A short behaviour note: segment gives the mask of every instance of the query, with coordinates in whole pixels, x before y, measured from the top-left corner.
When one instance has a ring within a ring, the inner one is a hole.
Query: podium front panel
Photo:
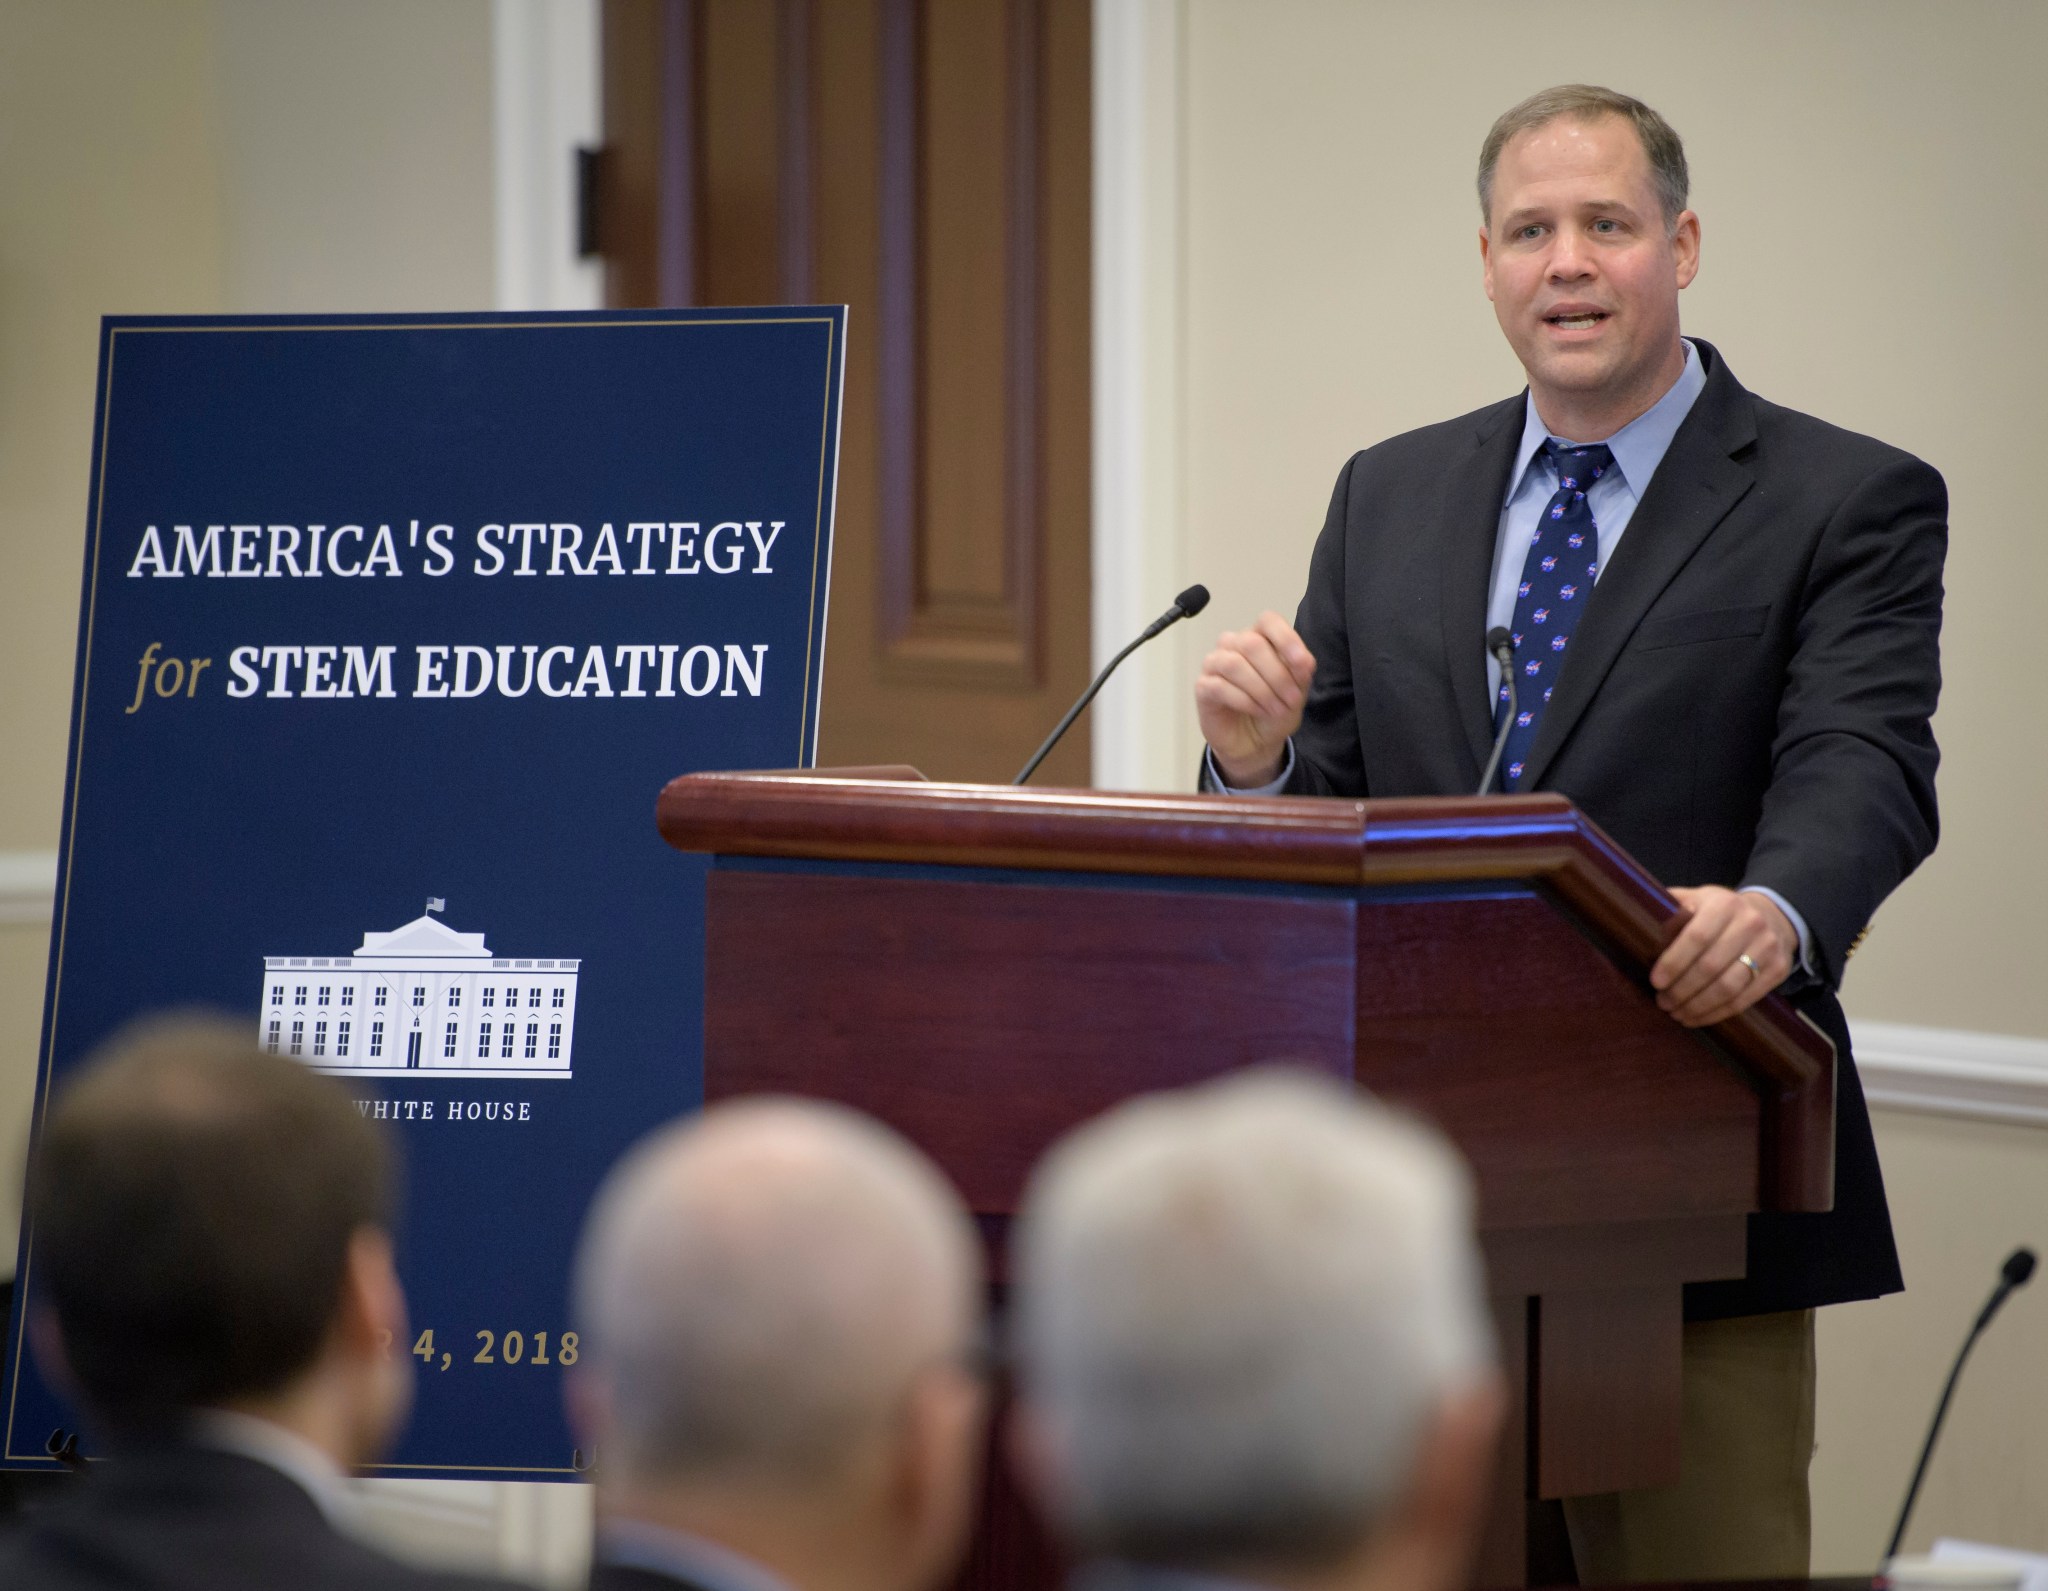
[[[935,866],[720,858],[708,887],[705,1098],[786,1091],[836,1099],[887,1120],[936,1158],[980,1215],[1010,1215],[1037,1156],[1064,1131],[1135,1093],[1186,1085],[1260,1063],[1291,1062],[1349,1077],[1436,1120],[1476,1165],[1486,1228],[1549,1227],[1738,1215],[1757,1205],[1758,1095],[1711,1046],[1673,1025],[1578,927],[1537,891],[1475,883],[1412,888],[1343,888]]]
[[[886,1120],[938,1160],[979,1215],[1011,1214],[1035,1159],[1064,1131],[1135,1093],[1178,1086],[1277,1059],[1351,1075],[1356,904],[1341,893],[1064,880],[1038,872],[994,878],[981,870],[720,863],[709,881],[705,1098],[766,1091],[830,1097]]]

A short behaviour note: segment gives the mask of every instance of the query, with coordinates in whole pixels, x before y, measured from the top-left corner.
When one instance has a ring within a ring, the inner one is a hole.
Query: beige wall
[[[1291,614],[1337,468],[1354,448],[1514,393],[1522,379],[1480,291],[1471,167],[1496,112],[1539,86],[1581,78],[1612,83],[1657,104],[1687,138],[1704,232],[1704,269],[1683,303],[1687,329],[1715,341],[1743,382],[1765,395],[1915,450],[1946,472],[1954,502],[1943,703],[1942,849],[1884,911],[1847,984],[1852,1011],[1870,1018],[2048,1037],[2048,979],[2032,975],[2042,944],[2035,904],[2048,894],[2048,845],[2033,841],[2048,794],[2048,735],[2039,734],[2038,600],[2048,583],[2037,468],[2048,323],[2038,279],[2048,222],[2034,196],[2048,184],[2048,106],[2036,79],[2048,52],[2048,9],[2031,0],[1951,6],[1912,0],[1723,0],[1710,6],[1651,0],[1599,14],[1555,4],[1190,0],[1184,5],[1182,568],[1215,591],[1212,613],[1174,636],[1188,680],[1210,635],[1271,605]],[[1184,710],[1176,767],[1194,766],[1197,730]]]
[[[491,0],[219,0],[225,308],[235,312],[484,310],[494,307],[491,38]]]

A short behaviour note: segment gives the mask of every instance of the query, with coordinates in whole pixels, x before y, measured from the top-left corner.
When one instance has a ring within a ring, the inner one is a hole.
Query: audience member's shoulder
[[[307,1550],[292,1554],[296,1561],[289,1567],[289,1580],[281,1578],[273,1582],[281,1587],[288,1583],[293,1591],[434,1591],[532,1591],[531,1586],[494,1576],[419,1565],[392,1556],[381,1547],[349,1534],[334,1532],[318,1543],[306,1543]],[[221,1591],[230,1591],[230,1583],[225,1579],[205,1582]],[[166,1590],[186,1591],[184,1581],[166,1582]]]
[[[598,1563],[591,1567],[587,1591],[675,1591],[686,1583],[653,1570],[632,1566]]]
[[[400,1565],[387,1558],[381,1561],[398,1570],[403,1577],[385,1582],[351,1582],[365,1585],[388,1586],[390,1591],[534,1591],[533,1586],[527,1582],[450,1570],[433,1571],[408,1565]]]
[[[502,1578],[415,1566],[347,1535],[325,1531],[284,1540],[260,1527],[250,1531],[246,1521],[226,1522],[213,1540],[220,1550],[217,1556],[198,1546],[189,1532],[170,1550],[163,1537],[125,1531],[80,1496],[15,1517],[0,1528],[0,1588],[35,1587],[39,1591],[248,1591],[289,1587],[291,1591],[532,1591],[532,1587]]]

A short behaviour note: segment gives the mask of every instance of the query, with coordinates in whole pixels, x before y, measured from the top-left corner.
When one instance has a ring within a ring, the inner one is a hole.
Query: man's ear
[[[1483,269],[1483,285],[1486,296],[1491,302],[1495,297],[1490,246],[1490,235],[1487,227],[1483,226],[1479,229],[1478,237]]]
[[[952,1576],[964,1556],[980,1486],[988,1413],[988,1391],[981,1379],[955,1364],[929,1366],[912,1382],[889,1479],[891,1501],[905,1529],[911,1561],[905,1581],[917,1587],[939,1584]]]
[[[1011,1403],[1005,1415],[1002,1437],[1005,1453],[1022,1492],[1042,1521],[1051,1522],[1055,1516],[1054,1501],[1058,1470],[1053,1441],[1041,1415],[1031,1403],[1020,1396]]]
[[[610,1381],[602,1372],[583,1362],[563,1373],[563,1393],[565,1413],[572,1433],[587,1462],[592,1464],[613,1435],[616,1404]]]
[[[1446,1584],[1462,1584],[1478,1543],[1496,1475],[1499,1441],[1507,1409],[1507,1386],[1499,1372],[1490,1372],[1480,1380],[1443,1397],[1427,1425],[1401,1511],[1405,1530],[1428,1555],[1446,1565]]]
[[[356,1229],[349,1240],[336,1322],[340,1341],[352,1358],[387,1357],[406,1353],[410,1345],[404,1341],[408,1327],[405,1297],[397,1276],[390,1237],[383,1230],[368,1226]]]
[[[396,1273],[389,1234],[366,1225],[350,1235],[339,1300],[324,1352],[326,1370],[342,1375],[341,1419],[332,1434],[334,1457],[347,1468],[367,1464],[389,1450],[409,1415],[415,1384],[405,1297]]]
[[[1676,221],[1673,232],[1673,243],[1676,260],[1676,283],[1680,291],[1688,287],[1696,277],[1700,264],[1701,232],[1700,222],[1697,214],[1689,209],[1682,212]]]

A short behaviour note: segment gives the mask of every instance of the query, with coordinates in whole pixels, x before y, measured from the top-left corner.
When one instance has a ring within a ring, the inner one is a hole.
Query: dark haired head
[[[144,1021],[116,1036],[60,1091],[38,1137],[30,1181],[33,1275],[53,1310],[71,1376],[92,1413],[113,1432],[139,1434],[168,1425],[189,1409],[277,1392],[313,1365],[336,1318],[352,1235],[390,1224],[392,1167],[388,1142],[340,1085],[288,1059],[262,1054],[242,1024],[185,1015]]]
[[[1605,87],[1571,83],[1542,90],[1502,113],[1491,127],[1482,147],[1477,177],[1483,224],[1490,225],[1493,178],[1502,151],[1514,137],[1563,117],[1589,121],[1611,116],[1626,120],[1634,128],[1649,165],[1667,228],[1675,227],[1689,196],[1689,172],[1681,137],[1659,113],[1640,100]]]

